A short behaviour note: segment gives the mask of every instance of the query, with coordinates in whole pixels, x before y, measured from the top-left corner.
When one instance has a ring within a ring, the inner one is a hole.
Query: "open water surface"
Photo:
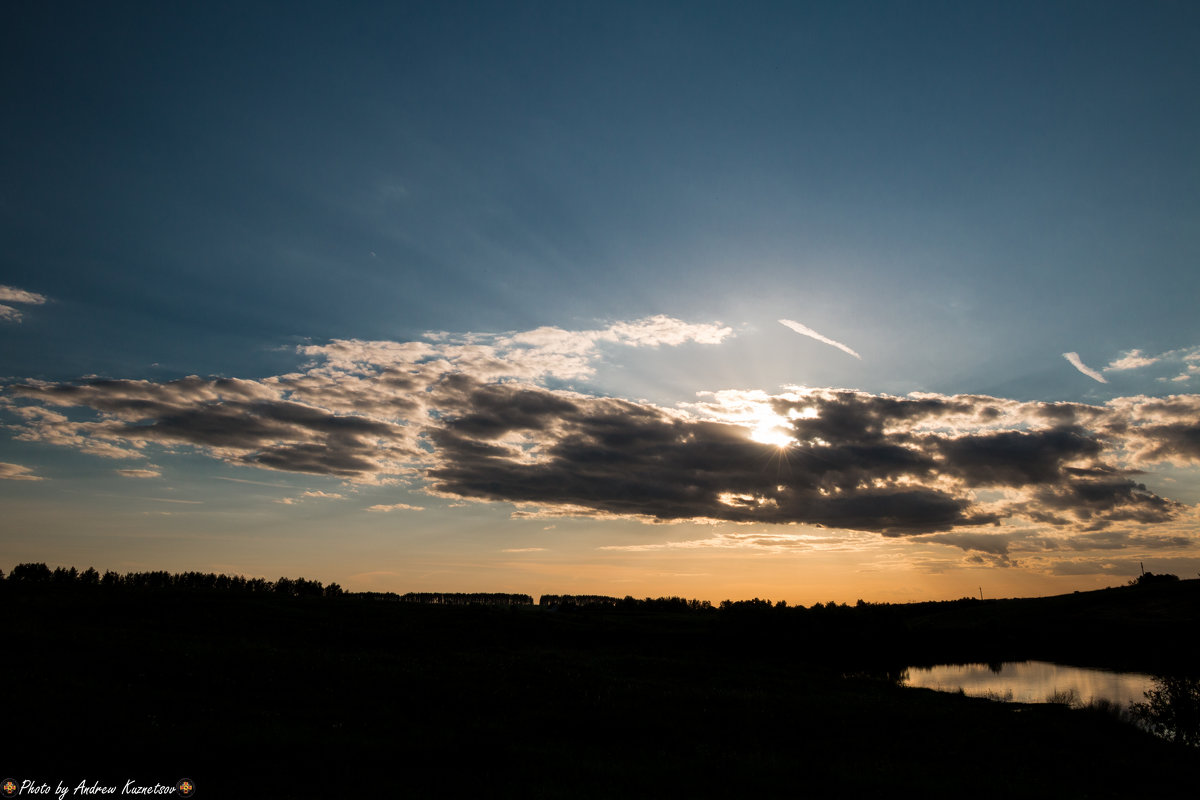
[[[1016,702],[1034,703],[1062,701],[1072,690],[1080,703],[1106,699],[1122,706],[1145,700],[1144,693],[1153,686],[1152,676],[1140,673],[1126,673],[1090,668],[1072,667],[1041,661],[1025,661],[994,664],[963,664],[908,668],[906,677],[901,680],[903,685],[953,692],[962,690],[963,694]]]

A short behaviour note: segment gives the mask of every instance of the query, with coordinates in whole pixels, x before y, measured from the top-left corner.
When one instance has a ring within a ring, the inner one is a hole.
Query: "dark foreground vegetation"
[[[187,776],[206,797],[394,796],[651,797],[875,796],[900,790],[916,796],[1143,796],[1195,788],[1200,772],[1196,749],[1164,741],[1102,714],[1049,705],[1004,704],[896,686],[894,679],[907,664],[1035,658],[1138,669],[1183,678],[1199,664],[1195,631],[1200,628],[1200,581],[1147,581],[1135,586],[1040,599],[792,608],[761,600],[712,606],[694,601],[543,597],[538,606],[524,595],[372,595],[348,593],[302,579],[243,584],[200,573],[110,576],[21,564],[0,582],[5,735],[0,778],[42,777],[49,782],[173,783]]]

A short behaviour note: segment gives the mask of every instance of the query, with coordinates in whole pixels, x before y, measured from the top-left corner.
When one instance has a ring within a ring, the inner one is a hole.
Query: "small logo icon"
[[[18,788],[17,784],[12,779],[5,779],[0,785],[0,793],[5,797],[12,797],[16,796]]]
[[[182,779],[177,783],[176,788],[177,794],[183,797],[190,797],[194,795],[196,790],[193,782],[187,779]]]

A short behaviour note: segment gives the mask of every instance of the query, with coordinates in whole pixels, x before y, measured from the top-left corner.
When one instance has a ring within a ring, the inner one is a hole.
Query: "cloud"
[[[1085,365],[1082,361],[1079,355],[1075,352],[1068,352],[1062,354],[1065,359],[1075,367],[1078,371],[1091,378],[1101,383],[1107,383],[1107,379],[1100,373]]]
[[[100,413],[98,420],[76,421],[48,407],[19,407],[15,412],[29,420],[17,438],[71,445],[98,455],[116,458],[141,457],[149,444],[194,446],[230,462],[271,467],[276,469],[349,478],[388,469],[401,457],[416,455],[414,440],[401,423],[336,412],[289,399],[285,390],[275,383],[224,379],[202,379],[194,376],[164,383],[118,380],[95,380],[79,384],[22,383],[9,389],[17,396],[37,400],[51,407],[86,407]]]
[[[921,538],[920,541],[934,542],[961,548],[968,551],[977,551],[999,556],[1008,556],[1011,542],[1013,538],[1011,534],[978,533],[974,532],[954,532],[948,533],[933,534]]]
[[[1110,429],[1124,437],[1124,446],[1130,454],[1130,462],[1137,467],[1162,462],[1169,462],[1181,466],[1200,463],[1200,395],[1173,395],[1162,398],[1119,398],[1110,402],[1110,406],[1121,415],[1120,419],[1110,424]]]
[[[47,300],[46,296],[8,286],[0,285],[0,301],[36,305],[44,304]]]
[[[26,467],[12,463],[0,462],[0,480],[8,480],[39,481],[44,479],[32,473],[31,469]]]
[[[268,482],[221,476],[214,476],[215,479],[225,481],[252,485],[256,485],[277,488],[290,488],[288,484],[279,482]]]
[[[124,477],[143,479],[161,477],[161,472],[156,469],[117,469],[116,473]]]
[[[684,550],[749,550],[773,553],[810,551],[836,551],[859,550],[868,545],[874,538],[866,534],[849,531],[806,533],[792,533],[785,529],[781,531],[720,532],[706,538],[628,545],[607,545],[596,548],[605,551],[641,552]]]
[[[301,497],[307,499],[313,498],[326,499],[344,499],[345,495],[340,493],[320,491],[321,490],[309,490],[302,493]]]
[[[1044,524],[1092,526],[1127,520],[1152,522],[1170,519],[1180,506],[1153,493],[1102,459],[1115,455],[1103,433],[1076,425],[1053,424],[1036,430],[990,430],[1002,421],[994,398],[895,398],[848,391],[812,390],[768,399],[774,412],[790,420],[795,446],[783,450],[754,441],[745,425],[683,416],[665,409],[611,398],[576,397],[504,384],[461,388],[461,416],[451,411],[429,435],[437,459],[424,473],[434,491],[443,495],[591,511],[596,514],[673,521],[714,519],[737,522],[799,523],[877,532],[897,536],[992,524],[1014,517],[1033,517]],[[1008,424],[1024,426],[1040,418],[1038,404],[1010,405]],[[985,489],[1007,492],[1008,502],[983,503],[974,492]],[[984,421],[984,429],[952,431],[967,420]]]
[[[1136,369],[1152,365],[1158,362],[1161,358],[1160,356],[1152,357],[1144,356],[1141,351],[1136,349],[1125,352],[1122,357],[1113,361],[1103,369],[1106,371],[1122,371]]]
[[[160,450],[191,451],[232,464],[384,485],[395,482],[452,501],[502,502],[515,505],[514,517],[534,519],[561,517],[626,518],[658,523],[703,522],[798,524],[893,537],[1004,532],[1014,524],[1072,535],[1177,521],[1187,507],[1151,489],[1142,473],[1158,462],[1200,465],[1200,395],[1118,398],[1103,404],[1025,402],[988,396],[917,393],[902,397],[847,390],[789,387],[777,392],[721,390],[672,407],[551,388],[546,383],[590,372],[609,346],[664,346],[723,341],[730,329],[656,317],[582,332],[551,328],[504,334],[434,334],[419,342],[338,341],[299,348],[307,362],[296,372],[257,379],[189,377],[165,382],[95,379],[69,383],[30,381],[5,387],[0,409],[15,419],[16,438],[56,444],[107,458],[144,458]],[[959,539],[942,542],[1001,557],[1000,539]],[[379,503],[371,511],[422,510],[406,503]],[[310,491],[282,503],[337,495]],[[760,440],[763,425],[773,431],[770,441]]]
[[[1182,362],[1183,370],[1171,378],[1161,377],[1157,380],[1179,383],[1189,382],[1194,377],[1200,376],[1200,348],[1192,348],[1182,351],[1173,351],[1163,356],[1163,358],[1179,354]]]
[[[7,304],[12,303],[39,305],[47,301],[46,296],[4,285],[0,285],[0,321],[18,323],[22,320],[23,316],[21,311]]]
[[[345,495],[340,493],[328,492],[317,490],[307,490],[297,497],[290,497],[278,499],[273,502],[288,505],[293,505],[309,499],[345,499]]]
[[[418,506],[402,503],[396,503],[394,504],[379,504],[368,507],[367,510],[371,512],[383,512],[383,513],[400,510],[421,511],[425,510],[423,506]]]
[[[1159,382],[1185,383],[1200,373],[1200,345],[1169,350],[1155,355],[1149,355],[1138,349],[1127,350],[1102,369],[1102,373],[1125,372],[1157,366],[1155,380]],[[1077,354],[1064,354],[1079,370],[1096,379],[1096,371],[1083,366]],[[1165,369],[1175,369],[1175,375],[1160,374]]]
[[[849,354],[857,359],[861,360],[861,356],[855,351],[846,345],[829,338],[798,322],[786,319],[781,319],[777,322],[802,335],[810,337],[819,341],[837,348]]]

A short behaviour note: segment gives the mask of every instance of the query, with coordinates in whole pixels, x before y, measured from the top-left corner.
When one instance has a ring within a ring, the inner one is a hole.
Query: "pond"
[[[1106,700],[1124,707],[1131,703],[1145,701],[1144,693],[1153,687],[1153,677],[1147,674],[1115,672],[1106,670],[1066,666],[1042,661],[1026,661],[997,664],[964,664],[927,667],[909,667],[901,685],[953,692],[961,691],[967,695],[1024,703],[1067,702],[1078,704]]]

